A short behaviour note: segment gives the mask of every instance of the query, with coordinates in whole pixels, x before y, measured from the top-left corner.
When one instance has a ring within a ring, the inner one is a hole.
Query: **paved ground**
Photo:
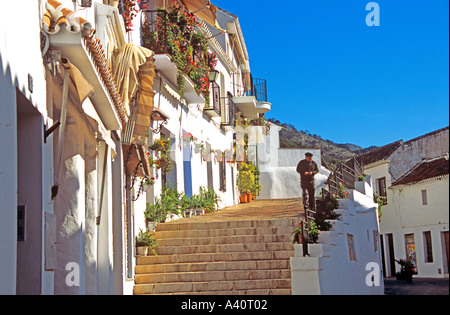
[[[449,279],[447,278],[442,279],[426,278],[413,278],[413,282],[410,284],[403,282],[399,282],[394,278],[386,278],[384,282],[385,286],[385,295],[449,295]]]
[[[296,217],[303,217],[304,213],[302,201],[301,199],[276,199],[274,200],[254,200],[250,203],[239,204],[219,210],[213,213],[200,216],[195,216],[191,218],[184,218],[182,222],[187,222],[224,221],[247,220],[260,220],[277,218]]]

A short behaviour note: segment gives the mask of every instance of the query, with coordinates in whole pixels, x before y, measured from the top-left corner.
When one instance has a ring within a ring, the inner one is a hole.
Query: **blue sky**
[[[300,130],[305,130],[338,143],[351,143],[366,147],[373,145],[381,146],[401,139],[408,140],[449,125],[449,0],[376,1],[380,8],[380,27],[368,27],[365,22],[368,13],[365,9],[368,0],[297,0],[293,1],[245,0],[211,0],[212,3],[238,16],[243,32],[250,58],[250,64],[253,76],[266,79],[268,84],[268,98],[272,105],[272,111],[265,115],[293,125]]]

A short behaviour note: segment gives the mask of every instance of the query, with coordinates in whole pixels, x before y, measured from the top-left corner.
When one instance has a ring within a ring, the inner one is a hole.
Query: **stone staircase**
[[[158,256],[145,256],[137,257],[137,265],[135,271],[135,281],[134,294],[229,295],[291,295],[291,284],[290,257],[294,256],[294,250],[291,233],[300,220],[299,216],[279,217],[226,217],[214,216],[183,219],[177,222],[158,224],[156,235],[160,246],[157,250]]]

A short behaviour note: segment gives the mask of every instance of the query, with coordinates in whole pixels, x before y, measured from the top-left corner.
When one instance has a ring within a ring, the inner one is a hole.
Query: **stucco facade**
[[[228,122],[224,124],[225,113],[233,102],[223,103],[212,113],[206,109],[205,98],[196,94],[191,83],[187,83],[184,95],[180,95],[176,80],[177,69],[166,54],[156,55],[141,47],[141,13],[135,17],[133,31],[126,32],[123,19],[114,1],[95,0],[85,8],[82,3],[69,0],[26,0],[21,3],[21,21],[12,12],[17,11],[17,3],[3,3],[0,12],[0,92],[2,103],[0,110],[0,226],[0,294],[131,294],[134,286],[135,237],[140,228],[144,228],[144,212],[147,202],[152,202],[161,191],[163,177],[159,170],[152,170],[156,182],[139,195],[139,180],[151,173],[146,155],[139,151],[163,134],[172,140],[171,160],[175,162],[174,168],[164,180],[184,194],[196,194],[201,186],[214,188],[221,198],[221,207],[236,204],[238,196],[235,183],[237,167],[236,162],[219,164],[214,153],[233,149],[234,126],[227,111]],[[249,118],[267,111],[267,107],[257,109],[256,97],[247,95],[246,89],[237,89],[235,85],[247,78],[250,70],[248,54],[237,17],[220,9],[220,27],[237,33],[238,50],[230,49],[231,35],[223,32],[216,41],[217,30],[203,22],[196,29],[209,38],[208,49],[218,55],[216,82],[221,91],[220,97],[242,101],[240,111],[247,110]],[[159,133],[160,123],[148,116],[132,121],[131,107],[119,93],[119,85],[124,77],[113,77],[112,61],[119,62],[115,55],[127,43],[145,56],[146,78],[151,82],[148,108],[156,108],[166,114],[166,123]],[[184,142],[182,136],[189,132],[210,150],[209,161],[204,159],[193,143]],[[132,174],[128,164],[131,150],[143,165],[141,174]],[[142,121],[148,123],[141,134],[135,134]],[[150,8],[160,7],[162,1],[148,1]],[[131,137],[125,134],[125,127],[134,127]],[[142,143],[148,129],[149,143]],[[239,112],[238,108],[233,108],[233,116]],[[131,188],[133,179],[138,183]]]
[[[373,188],[378,194],[382,188],[385,192],[386,197],[385,203],[382,207],[380,227],[383,250],[384,276],[393,276],[400,270],[400,266],[395,260],[413,258],[418,277],[444,277],[448,272],[448,232],[449,215],[448,210],[449,204],[448,191],[448,152],[449,128],[447,127],[405,142],[401,141],[393,148],[393,144],[380,148],[376,153],[377,159],[370,152],[357,158],[371,161],[364,166],[364,172],[372,177],[375,183]],[[430,163],[430,169],[420,173],[419,177],[414,177],[414,170],[437,159],[447,159],[441,165],[439,169]],[[378,186],[382,183],[385,189]],[[384,151],[385,155],[378,153]]]

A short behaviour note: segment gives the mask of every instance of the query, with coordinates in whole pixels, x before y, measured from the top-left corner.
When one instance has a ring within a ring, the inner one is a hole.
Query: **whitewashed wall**
[[[340,207],[336,212],[342,215],[338,220],[332,220],[333,226],[332,231],[321,232],[318,244],[309,244],[309,257],[303,257],[302,245],[295,245],[295,257],[291,258],[292,295],[384,295],[384,285],[381,273],[381,250],[379,238],[379,231],[377,209],[377,205],[373,203],[372,190],[370,178],[363,185],[358,185],[358,189],[366,193],[363,193],[352,189],[346,199],[340,200]],[[348,241],[348,234],[353,236],[354,246]],[[349,255],[351,248],[353,255]]]
[[[401,223],[394,232],[394,247],[396,259],[406,259],[406,255],[405,234],[414,234],[414,238],[416,251],[418,275],[420,277],[435,277],[440,278],[444,277],[444,273],[448,273],[446,252],[444,251],[445,245],[441,233],[449,230],[449,214],[448,210],[449,202],[449,175],[441,179],[425,181],[417,184],[404,186],[394,187],[390,190],[393,196],[393,206],[395,210],[395,214],[399,217]],[[425,249],[424,232],[431,232],[433,255],[433,262],[425,262],[426,253]],[[427,195],[428,205],[422,205],[422,190],[427,190]],[[400,266],[396,264],[397,272]]]
[[[47,113],[45,75],[41,56],[39,31],[41,7],[38,0],[26,0],[21,3],[21,18],[17,19],[16,15],[11,13],[17,11],[17,2],[2,2],[2,8],[0,12],[0,153],[0,224],[0,250],[2,254],[0,260],[0,294],[14,294],[16,289],[16,272],[17,220],[17,138],[16,87],[19,93],[23,94],[42,117],[42,121],[51,125],[51,121],[46,119]],[[46,145],[42,145],[42,187],[51,187],[52,143],[50,139]],[[42,268],[41,289],[42,294],[52,293],[52,272],[45,272]],[[42,217],[45,212],[53,212],[48,188],[42,196]],[[28,74],[33,80],[33,93],[28,90]]]
[[[316,195],[319,195],[323,184],[330,174],[330,171],[321,166],[321,152],[320,148],[280,149],[279,132],[281,128],[275,125],[271,124],[269,135],[265,137],[264,142],[258,144],[258,161],[261,174],[261,190],[258,199],[265,199],[300,198],[302,194],[300,184],[300,176],[296,171],[297,164],[305,158],[305,153],[310,152],[313,154],[313,159],[317,164],[319,168],[319,173],[315,177],[315,181]]]

